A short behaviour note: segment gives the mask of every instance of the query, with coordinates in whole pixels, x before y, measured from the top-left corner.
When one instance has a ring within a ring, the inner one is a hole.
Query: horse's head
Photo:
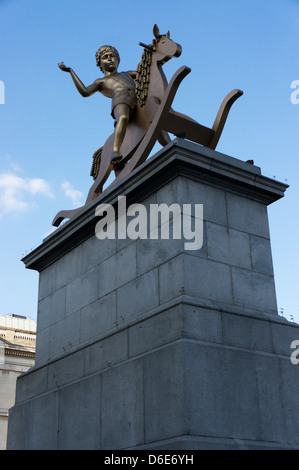
[[[169,31],[165,34],[161,35],[158,26],[154,25],[153,31],[155,38],[152,43],[153,49],[155,53],[158,57],[158,61],[164,63],[171,59],[173,57],[179,57],[182,51],[181,46],[170,39],[170,35]]]
[[[167,81],[160,65],[162,65],[173,57],[179,57],[182,51],[181,46],[170,39],[170,33],[168,32],[165,34],[161,35],[158,27],[156,24],[153,29],[154,39],[150,45],[147,45],[141,42],[138,44],[145,48],[141,60],[137,67],[136,88],[138,102],[141,109],[144,105],[150,103],[150,109],[153,101],[147,99],[148,95],[153,95],[156,105],[158,104],[158,100],[162,100],[167,85]],[[150,111],[151,115],[156,112],[156,107]],[[145,106],[147,113],[149,108]]]

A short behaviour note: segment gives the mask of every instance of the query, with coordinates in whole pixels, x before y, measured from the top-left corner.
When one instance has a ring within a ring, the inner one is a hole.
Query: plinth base
[[[297,399],[299,368],[290,361],[292,341],[299,339],[299,326],[278,316],[277,312],[267,213],[267,205],[283,196],[285,185],[261,176],[259,168],[218,153],[178,139],[150,159],[127,178],[101,196],[75,217],[60,228],[24,259],[26,267],[40,271],[36,365],[17,380],[16,405],[9,412],[8,449],[278,449],[299,448],[299,404]],[[116,206],[119,195],[126,195],[128,204],[141,203],[148,208],[152,204],[203,204],[203,246],[200,250],[186,251],[183,239],[129,239],[99,240],[95,235],[95,209],[101,202]]]

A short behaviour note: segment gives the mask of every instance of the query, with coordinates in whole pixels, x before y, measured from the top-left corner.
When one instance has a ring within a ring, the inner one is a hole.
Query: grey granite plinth
[[[291,363],[291,341],[299,339],[299,326],[278,316],[277,311],[267,211],[267,206],[283,196],[286,185],[262,176],[259,168],[178,138],[142,165],[123,181],[113,186],[50,236],[23,260],[27,268],[39,271],[39,288],[36,365],[17,380],[16,405],[9,412],[8,449],[274,449],[299,448],[299,404],[297,397],[299,382],[299,367]],[[128,204],[143,203],[148,209],[151,204],[203,204],[203,247],[198,250],[185,250],[184,239],[98,239],[95,235],[95,209],[101,202],[116,206],[119,195],[126,195]]]

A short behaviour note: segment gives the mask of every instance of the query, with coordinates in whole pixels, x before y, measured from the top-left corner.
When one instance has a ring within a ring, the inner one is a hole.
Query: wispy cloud
[[[75,189],[69,182],[65,180],[61,185],[61,189],[63,190],[65,197],[70,198],[74,206],[77,207],[83,204],[83,200],[84,194],[80,191]]]
[[[50,198],[54,197],[49,184],[47,181],[41,178],[24,178],[11,171],[9,171],[0,173],[0,217],[8,213],[18,213],[26,211],[36,206],[36,201],[35,196],[42,195]]]
[[[17,163],[14,160],[11,155],[7,153],[4,157],[4,162],[6,162],[6,163],[12,172],[16,173],[23,172],[23,170],[21,166]]]

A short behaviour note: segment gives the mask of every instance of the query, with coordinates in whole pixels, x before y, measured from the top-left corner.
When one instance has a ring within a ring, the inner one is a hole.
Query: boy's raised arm
[[[71,76],[76,87],[79,92],[83,97],[87,97],[90,96],[97,91],[100,91],[100,85],[101,81],[97,80],[92,84],[90,86],[86,87],[75,73],[72,68],[65,66],[62,62],[58,64],[59,67],[62,71],[70,73]]]

